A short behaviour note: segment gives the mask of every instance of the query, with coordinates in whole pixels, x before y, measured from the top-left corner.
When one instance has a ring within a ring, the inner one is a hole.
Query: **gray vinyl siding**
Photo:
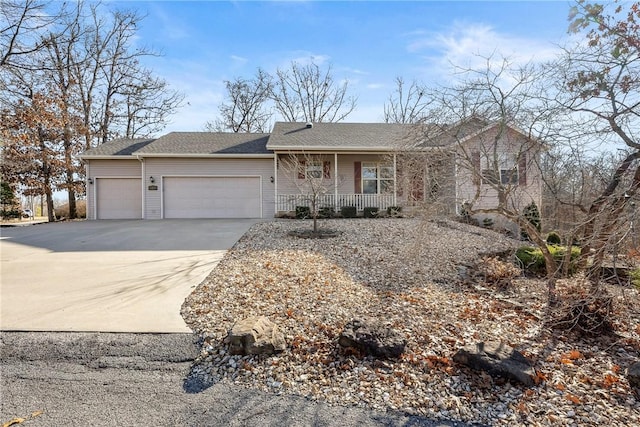
[[[86,160],[85,163],[87,179],[91,178],[95,183],[95,179],[112,177],[127,178],[142,177],[142,169],[140,161],[136,159],[106,159],[104,160]],[[86,188],[87,218],[88,220],[96,219],[95,198],[95,184],[87,184]]]
[[[539,166],[539,155],[540,147],[537,145],[526,148],[520,135],[509,132],[499,138],[494,128],[484,134],[479,136],[465,146],[464,150],[458,147],[456,204],[458,208],[466,201],[474,201],[474,209],[492,209],[498,207],[498,193],[488,185],[480,184],[474,181],[473,173],[469,169],[468,158],[473,151],[481,153],[488,151],[492,153],[493,148],[484,148],[493,146],[494,141],[498,141],[497,152],[515,154],[526,155],[527,164],[526,173],[526,185],[514,185],[507,196],[507,202],[511,207],[521,213],[525,206],[534,201],[540,208],[542,196],[542,178]]]
[[[162,178],[172,176],[259,176],[261,181],[262,203],[262,218],[273,218],[275,214],[275,204],[274,185],[270,180],[274,173],[274,164],[273,159],[262,159],[240,158],[226,159],[186,158],[144,158],[144,201],[145,219],[162,219]],[[158,190],[149,190],[151,175],[155,181],[153,185],[157,186]]]
[[[388,162],[392,164],[392,160],[391,155],[361,154],[340,154],[337,156],[338,162],[338,177],[337,181],[339,194],[350,194],[359,193],[362,189],[355,189],[354,181],[354,162]],[[300,188],[296,184],[300,181],[304,181],[298,179],[297,171],[291,171],[281,163],[278,169],[278,194],[301,194]],[[327,193],[334,193],[335,173],[335,159],[333,154],[321,155],[320,160],[330,162],[330,178],[326,179]],[[280,154],[279,161],[287,156]]]

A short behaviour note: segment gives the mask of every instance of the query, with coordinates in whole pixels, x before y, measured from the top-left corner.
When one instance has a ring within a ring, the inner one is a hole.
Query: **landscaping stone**
[[[640,397],[640,362],[636,362],[629,367],[627,371],[627,379],[630,385],[636,394]]]
[[[399,333],[388,326],[374,319],[366,320],[353,320],[347,323],[339,339],[339,344],[344,347],[356,348],[367,355],[384,358],[398,358],[404,351],[406,343]]]
[[[488,341],[469,345],[462,348],[457,351],[453,358],[456,363],[465,365],[475,370],[484,371],[493,376],[498,376],[514,380],[522,383],[528,386],[534,385],[535,372],[530,362],[518,351],[503,343],[492,341]]]
[[[272,354],[279,351],[283,351],[286,347],[286,343],[283,335],[275,324],[262,315],[258,317],[251,317],[238,322],[234,325],[228,335],[229,347],[229,352],[234,355],[265,354]]]

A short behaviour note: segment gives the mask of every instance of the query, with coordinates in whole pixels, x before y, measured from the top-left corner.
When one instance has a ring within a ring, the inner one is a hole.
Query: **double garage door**
[[[259,177],[243,177],[231,176],[229,177],[164,177],[162,185],[163,191],[163,206],[164,218],[262,218],[261,205],[261,186]]]
[[[260,177],[164,177],[162,184],[163,218],[262,218]],[[98,178],[96,182],[97,219],[142,219],[142,182],[140,178]]]

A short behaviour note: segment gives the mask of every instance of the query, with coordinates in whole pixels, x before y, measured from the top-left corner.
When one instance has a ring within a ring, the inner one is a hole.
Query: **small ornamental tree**
[[[524,217],[537,231],[539,234],[541,231],[541,221],[540,212],[536,204],[532,201],[531,203],[524,208],[523,215]],[[521,236],[523,240],[529,240],[529,236],[525,229],[522,229]]]
[[[1,213],[3,218],[7,217],[11,217],[15,215],[19,215],[18,208],[18,204],[14,192],[9,183],[5,181],[0,181],[0,195]]]
[[[306,154],[292,154],[281,160],[281,167],[285,174],[299,191],[302,197],[302,202],[308,204],[309,210],[309,215],[313,220],[313,234],[319,234],[319,232],[317,220],[320,212],[322,196],[326,194],[333,188],[334,182],[331,178],[330,165],[329,161],[323,161],[322,156],[305,153]]]

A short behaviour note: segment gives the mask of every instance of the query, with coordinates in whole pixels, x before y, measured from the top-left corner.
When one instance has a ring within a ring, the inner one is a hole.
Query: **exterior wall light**
[[[149,179],[151,183],[155,183],[155,178],[152,176],[151,175]]]
[[[93,178],[88,178],[88,184],[93,185],[94,183],[94,182]]]
[[[273,176],[270,177],[270,182],[273,183],[275,182],[273,181],[275,181]]]

